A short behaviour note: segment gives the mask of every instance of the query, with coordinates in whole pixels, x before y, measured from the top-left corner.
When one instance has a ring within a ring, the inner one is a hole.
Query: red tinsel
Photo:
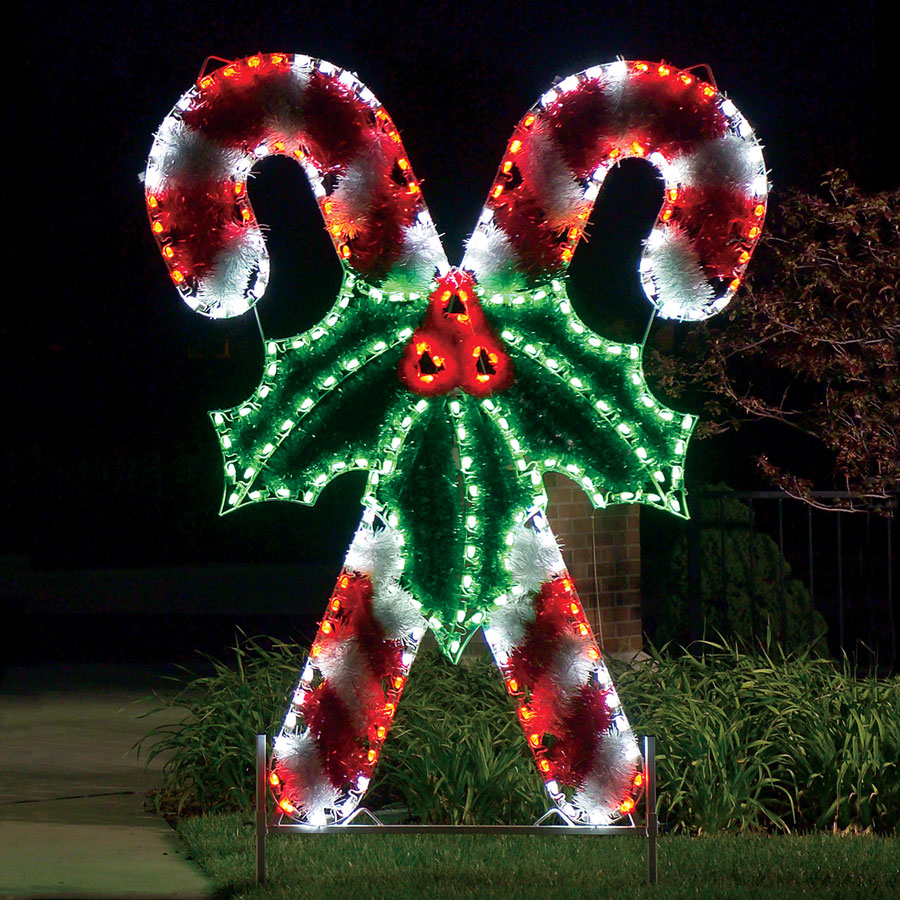
[[[547,121],[567,162],[577,176],[587,178],[621,140],[638,141],[651,152],[655,150],[667,156],[691,152],[699,142],[721,137],[726,133],[727,121],[719,108],[704,90],[709,86],[690,75],[687,85],[682,78],[685,73],[664,66],[650,68],[647,73],[631,75],[621,99],[599,79],[594,79],[563,95],[549,107],[546,113]],[[663,76],[659,75],[660,68],[668,73]]]
[[[562,635],[572,631],[570,606],[572,599],[570,583],[566,578],[544,583],[535,599],[535,619],[526,626],[525,639],[511,652],[507,666],[510,673],[521,685],[535,685],[550,669]]]
[[[364,655],[373,680],[380,687],[382,680],[395,676],[400,673],[403,644],[399,641],[386,639],[383,628],[374,616],[372,608],[372,583],[368,576],[345,573],[341,575],[329,606],[330,611],[336,599],[339,603],[339,609],[332,613],[341,639],[355,638]]]
[[[331,75],[325,75],[317,70],[312,73],[303,95],[302,110],[304,138],[312,161],[320,171],[336,171],[350,163],[372,143],[375,123],[374,116],[370,108],[354,94],[353,90]]]
[[[366,753],[359,740],[360,734],[354,726],[351,714],[343,700],[326,681],[305,694],[302,712],[305,722],[316,739],[325,772],[333,786],[340,789],[362,771]]]
[[[251,223],[249,219],[245,221],[235,193],[235,182],[229,181],[222,183],[210,183],[180,185],[176,188],[157,192],[153,195],[156,205],[152,210],[153,220],[159,222],[172,255],[163,254],[170,271],[178,270],[187,279],[202,277],[222,252],[237,242],[244,231]]]
[[[547,224],[545,210],[539,198],[535,197],[527,182],[522,181],[515,187],[506,190],[506,180],[500,175],[491,193],[492,198],[498,186],[503,186],[505,190],[489,202],[494,211],[494,220],[502,229],[518,255],[523,273],[531,280],[538,280],[546,275],[564,268],[565,262],[562,254],[565,236]]]
[[[448,392],[459,385],[461,379],[458,360],[454,345],[435,329],[416,329],[405,350],[400,365],[399,372],[401,379],[413,392],[426,396],[437,396]]]
[[[535,755],[542,774],[568,786],[579,786],[591,769],[599,738],[609,729],[612,717],[606,702],[607,692],[592,680],[567,696],[560,687],[565,673],[557,671],[561,651],[574,634],[589,636],[589,628],[569,577],[562,577],[543,584],[534,601],[535,620],[527,625],[524,639],[511,653],[506,666],[507,683],[515,682],[517,693],[526,693],[529,699],[518,707],[518,714],[526,739]]]
[[[560,783],[572,786],[580,786],[593,767],[596,750],[603,734],[608,731],[612,718],[607,702],[607,692],[592,684],[586,684],[560,713],[554,733],[556,740],[546,754]]]
[[[408,185],[399,186],[387,179],[382,179],[377,191],[372,195],[369,207],[357,234],[347,241],[350,252],[346,261],[357,271],[368,276],[374,282],[382,280],[396,262],[404,249],[403,230],[415,223],[420,203],[420,194],[411,192]]]
[[[749,237],[749,230],[757,219],[752,213],[759,200],[719,187],[702,186],[689,188],[680,192],[673,219],[681,225],[691,238],[700,261],[709,276],[715,278],[730,278],[734,270],[742,263],[741,256],[746,250],[752,250],[756,240]]]
[[[270,126],[273,112],[277,111],[282,127],[300,129],[303,86],[291,73],[291,56],[277,55],[259,55],[259,66],[250,66],[246,59],[226,66],[199,80],[200,97],[190,108],[184,111],[183,119],[186,124],[210,139],[224,146],[236,147],[245,146],[254,147],[264,139]]]

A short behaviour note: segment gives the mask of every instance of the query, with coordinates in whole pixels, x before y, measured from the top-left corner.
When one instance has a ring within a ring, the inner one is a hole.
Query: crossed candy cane
[[[597,508],[612,502],[643,502],[684,516],[683,461],[694,418],[674,413],[652,396],[643,377],[640,346],[611,342],[594,333],[573,313],[563,279],[607,172],[625,157],[645,158],[664,178],[664,203],[644,247],[639,270],[643,287],[659,316],[696,321],[725,307],[741,281],[764,219],[767,182],[761,149],[735,106],[694,74],[662,64],[617,61],[560,80],[517,124],[460,267],[450,268],[395,125],[368,88],[348,71],[301,55],[260,53],[201,77],[162,122],[149,159],[144,183],[151,225],[174,284],[191,308],[213,318],[244,314],[264,295],[269,269],[265,244],[247,195],[247,179],[257,160],[275,154],[296,158],[308,177],[345,273],[337,302],[321,323],[297,337],[266,341],[263,379],[253,395],[235,408],[211,413],[226,464],[225,513],[264,499],[313,504],[330,480],[350,470],[367,471],[364,512],[275,744],[270,781],[283,814],[314,826],[345,820],[359,804],[385,741],[423,634],[430,627],[444,652],[457,661],[468,638],[482,626],[552,802],[574,824],[605,824],[630,811],[641,789],[640,752],[544,513],[543,472],[558,471],[577,481]]]

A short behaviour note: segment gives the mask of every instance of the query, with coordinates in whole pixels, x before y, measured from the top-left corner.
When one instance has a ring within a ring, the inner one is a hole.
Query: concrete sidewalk
[[[145,770],[132,748],[136,741],[163,719],[158,715],[140,718],[151,710],[150,685],[159,683],[153,672],[116,666],[47,666],[8,670],[0,686],[0,898],[65,898],[185,900],[215,897],[211,882],[187,859],[177,837],[163,819],[142,809],[143,794],[160,783],[161,760]]]

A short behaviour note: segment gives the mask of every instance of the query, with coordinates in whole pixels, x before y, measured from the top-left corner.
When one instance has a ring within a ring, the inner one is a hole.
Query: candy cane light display
[[[324,61],[293,54],[259,54],[200,77],[161,124],[149,158],[144,184],[151,225],[173,282],[190,307],[211,318],[244,314],[264,295],[268,256],[246,189],[255,162],[272,154],[291,156],[304,168],[345,273],[336,304],[317,326],[292,338],[266,341],[263,380],[246,402],[211,414],[223,453],[226,483],[223,513],[260,501],[285,500],[312,505],[329,481],[354,469],[367,472],[362,517],[275,744],[270,781],[283,814],[316,826],[346,820],[365,792],[426,628],[454,661],[476,629],[483,629],[553,804],[574,824],[605,824],[630,811],[642,787],[637,745],[545,516],[544,472],[561,472],[581,486],[595,506],[638,501],[684,516],[683,461],[695,419],[669,409],[650,393],[643,376],[641,346],[605,340],[580,321],[567,298],[565,276],[606,174],[624,158],[643,157],[664,179],[665,200],[643,250],[639,275],[649,300],[662,317],[695,320],[720,311],[735,293],[758,238],[765,213],[767,181],[760,147],[735,105],[693,74],[664,64],[618,61],[567,77],[547,92],[516,126],[460,267],[450,267],[394,123],[367,87],[349,72]]]

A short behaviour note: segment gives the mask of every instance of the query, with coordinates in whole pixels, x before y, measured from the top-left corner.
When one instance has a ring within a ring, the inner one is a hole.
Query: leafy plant
[[[424,823],[496,824],[533,822],[547,808],[543,788],[497,668],[487,659],[473,659],[456,666],[434,653],[422,653],[417,659],[382,758],[376,771],[375,795],[393,799],[407,807],[412,818]]]
[[[749,647],[773,634],[780,634],[784,599],[785,649],[800,649],[810,641],[810,598],[806,586],[792,575],[791,567],[772,538],[757,529],[753,512],[747,504],[729,495],[732,490],[725,485],[707,485],[691,503],[699,522],[699,548],[701,592],[698,599],[707,634],[723,633]],[[684,523],[667,520],[656,526],[665,530],[668,540],[648,540],[645,547],[644,586],[650,605],[659,611],[654,638],[658,644],[687,642],[690,634],[688,599],[691,588],[688,578],[688,527]],[[826,624],[821,614],[815,611],[812,615],[813,646],[818,653],[827,653]]]
[[[801,830],[828,828],[843,831],[896,831],[900,818],[900,679],[856,679],[846,659],[841,667],[807,653],[785,654],[778,649],[747,654],[733,644],[705,642],[705,654],[672,656],[654,650],[649,664],[616,672],[619,692],[637,731],[658,735],[659,814],[676,830],[706,833],[718,830]]]
[[[307,651],[302,647],[269,638],[242,637],[235,641],[231,663],[205,657],[213,668],[210,675],[196,675],[185,668],[180,691],[174,696],[158,693],[159,704],[155,712],[165,709],[181,711],[181,718],[174,723],[157,726],[137,744],[139,753],[145,753],[148,762],[160,756],[165,758],[162,787],[152,798],[158,812],[173,816],[251,809],[255,795],[255,734],[260,733],[272,734],[283,718],[290,694]]]
[[[750,653],[733,644],[706,642],[703,655],[656,650],[641,667],[611,663],[620,695],[637,734],[655,734],[658,748],[658,813],[670,829],[683,832],[820,830],[894,832],[900,819],[900,679],[856,679],[848,663],[839,666],[808,653],[786,654],[777,648]],[[370,808],[400,806],[408,818],[426,823],[520,823],[533,821],[547,807],[543,791],[501,680],[491,661],[474,659],[455,666],[436,654],[422,651],[417,660],[366,801]],[[254,734],[276,732],[306,651],[295,645],[265,638],[238,640],[230,664],[213,660],[211,674],[184,677],[182,690],[173,698],[161,697],[160,706],[182,711],[178,722],[157,727],[140,742],[148,757],[167,756],[163,787],[154,797],[158,810],[176,816],[229,810],[250,812],[254,798]]]

